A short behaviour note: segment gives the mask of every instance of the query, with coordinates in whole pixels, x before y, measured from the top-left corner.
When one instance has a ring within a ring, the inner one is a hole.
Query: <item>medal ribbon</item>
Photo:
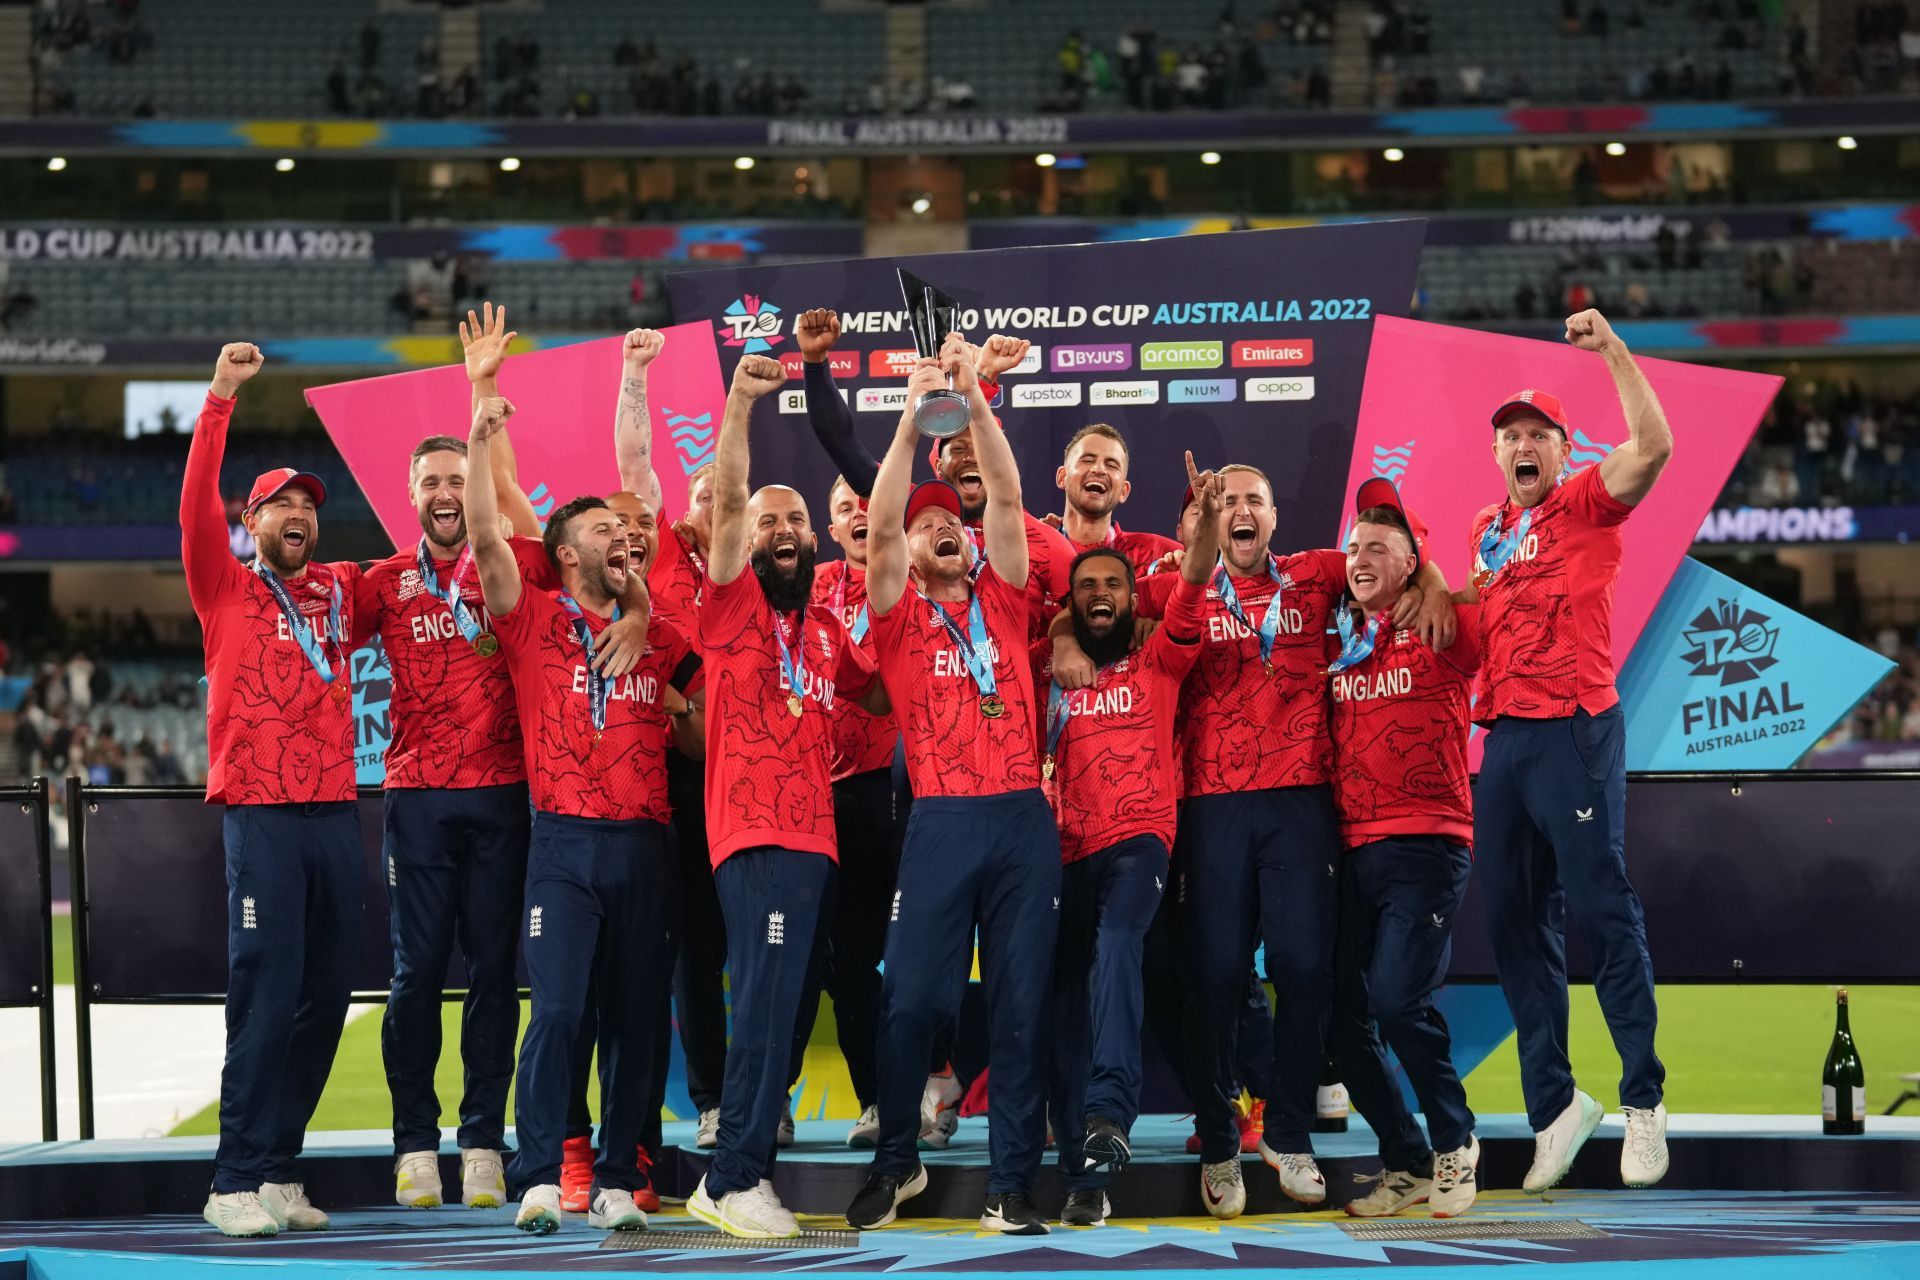
[[[851,638],[856,644],[864,641],[870,627],[869,607],[863,602],[849,627]],[[840,580],[836,585],[833,606],[835,615],[844,621],[847,590],[852,569],[850,565],[844,567]]]
[[[417,547],[418,569],[425,589],[436,598],[448,603],[451,614],[462,637],[471,645],[483,631],[462,599],[462,590],[468,573],[473,569],[475,561],[470,543],[464,548],[455,563],[448,586],[443,590],[439,585],[428,547],[427,539],[423,538]]]
[[[610,690],[607,678],[594,667],[595,648],[592,633],[581,608],[572,597],[563,593],[556,598],[570,616],[571,625],[585,653],[589,703],[591,719],[595,730],[604,730]],[[618,621],[621,615],[619,607],[616,603],[611,621]]]
[[[1512,557],[1524,540],[1530,528],[1533,510],[1530,506],[1522,510],[1512,530],[1503,535],[1500,526],[1500,519],[1497,514],[1483,532],[1479,547],[1479,557],[1483,566],[1484,577],[1479,578],[1480,583],[1490,580]]]
[[[1380,615],[1369,617],[1365,629],[1356,631],[1350,608],[1342,607],[1336,612],[1336,621],[1342,644],[1341,654],[1327,667],[1330,675],[1354,666],[1363,661],[1373,653],[1380,624]]]
[[[983,700],[995,696],[997,682],[991,658],[990,640],[978,594],[971,595],[969,601],[969,634],[963,633],[944,608],[915,587],[915,591],[927,604],[933,615],[958,648]]]
[[[795,627],[797,641],[790,648],[785,635],[785,619],[776,613],[773,627],[781,668],[786,678],[791,696],[797,699],[803,699],[805,670],[804,609],[797,616]]]
[[[1269,576],[1275,585],[1274,594],[1258,627],[1249,622],[1234,587],[1224,558],[1218,563],[1213,580],[1214,588],[1230,614],[1243,626],[1257,633],[1262,662],[1270,668],[1283,604],[1282,575],[1276,562],[1269,555],[1267,568]]]
[[[261,558],[255,558],[252,569],[264,582],[275,599],[287,621],[290,633],[324,683],[331,685],[337,676],[323,645],[294,602],[283,581]],[[329,617],[331,643],[338,649],[341,636],[342,590],[336,577],[333,582]]]

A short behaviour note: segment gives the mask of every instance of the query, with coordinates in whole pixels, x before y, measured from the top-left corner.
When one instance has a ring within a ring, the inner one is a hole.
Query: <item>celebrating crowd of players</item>
[[[708,1167],[687,1208],[731,1235],[767,1240],[800,1234],[768,1178],[794,1130],[789,1099],[824,988],[863,1113],[847,1140],[875,1154],[847,1221],[877,1229],[928,1184],[919,1150],[946,1145],[961,1098],[949,1052],[977,937],[989,1032],[990,1160],[983,1229],[1044,1234],[1033,1183],[1051,1142],[1067,1182],[1064,1224],[1102,1224],[1140,1106],[1142,1032],[1166,1044],[1195,1111],[1201,1201],[1215,1218],[1244,1212],[1240,1085],[1265,1102],[1256,1148],[1288,1198],[1313,1206],[1328,1196],[1310,1136],[1321,1069],[1330,1058],[1380,1142],[1381,1178],[1348,1212],[1460,1214],[1475,1201],[1479,1144],[1434,995],[1447,971],[1453,918],[1476,862],[1537,1144],[1527,1192],[1559,1183],[1603,1114],[1568,1065],[1564,931],[1569,908],[1589,941],[1600,1003],[1623,1061],[1623,1182],[1650,1186],[1668,1167],[1651,961],[1624,859],[1624,748],[1607,627],[1623,523],[1666,465],[1672,438],[1649,383],[1597,311],[1570,317],[1566,337],[1611,370],[1631,437],[1598,465],[1568,473],[1567,411],[1551,393],[1524,390],[1493,409],[1493,451],[1507,494],[1473,522],[1473,581],[1452,593],[1427,554],[1427,529],[1385,479],[1360,487],[1345,548],[1273,554],[1274,488],[1252,464],[1200,470],[1190,453],[1176,539],[1120,529],[1113,514],[1128,498],[1129,443],[1104,423],[1077,432],[1054,479],[1067,498],[1057,522],[1027,513],[1013,451],[988,402],[1028,343],[954,336],[913,371],[908,396],[951,385],[972,407],[968,430],[932,445],[933,480],[911,481],[922,438],[905,412],[882,459],[866,453],[828,368],[838,318],[810,310],[797,323],[811,428],[841,471],[825,502],[840,559],[821,565],[807,496],[749,480],[753,406],[786,380],[779,362],[748,354],[736,366],[713,463],[689,477],[685,516],[664,526],[646,393],[658,332],[627,335],[613,433],[623,492],[565,502],[541,525],[518,482],[500,379],[512,334],[492,305],[460,326],[474,403],[469,435],[423,438],[404,478],[423,532],[417,546],[371,566],[314,559],[324,486],[288,468],[258,477],[244,510],[259,553],[250,566],[231,557],[218,480],[228,421],[262,354],[245,342],[223,348],[192,442],[182,498],[183,557],[210,673],[208,801],[224,803],[230,970],[220,1140],[206,1220],[231,1236],[326,1227],[293,1170],[344,1024],[363,904],[347,653],[379,634],[393,672],[383,849],[395,963],[381,1046],[392,1096],[398,1203],[440,1205],[439,992],[457,938],[469,977],[461,1029],[460,1198],[544,1234],[572,1211],[609,1230],[645,1227],[675,1007]],[[517,1062],[515,1153],[502,1155],[519,1017],[514,961],[523,951],[533,1007]],[[1247,1027],[1249,969],[1264,943],[1272,1023]],[[1476,804],[1466,770],[1469,717],[1489,727]],[[1427,1120],[1423,1133],[1390,1075],[1391,1047]],[[589,1063],[599,1062],[598,1146],[587,1108]]]

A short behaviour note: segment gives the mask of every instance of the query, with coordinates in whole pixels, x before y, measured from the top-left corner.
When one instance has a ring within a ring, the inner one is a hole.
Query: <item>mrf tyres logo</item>
[[[782,341],[781,329],[783,324],[781,309],[756,295],[743,295],[727,307],[717,332],[727,346],[744,348],[745,353],[764,353]]]
[[[1804,704],[1794,701],[1787,679],[1767,683],[1765,673],[1780,664],[1775,652],[1781,630],[1766,615],[1742,605],[1739,601],[1722,599],[1700,612],[1681,634],[1687,646],[1680,656],[1693,677],[1715,681],[1716,693],[1682,704],[1683,732],[1688,738],[1688,755],[1804,730]],[[1695,732],[1705,730],[1712,735],[1695,739]]]

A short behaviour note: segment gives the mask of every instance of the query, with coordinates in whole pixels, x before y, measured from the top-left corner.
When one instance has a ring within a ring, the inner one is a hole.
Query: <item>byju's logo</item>
[[[781,309],[755,295],[743,295],[726,309],[718,333],[728,347],[743,347],[748,354],[765,352],[783,340],[780,330],[782,326]]]
[[[1696,676],[1718,676],[1721,687],[1752,681],[1779,661],[1773,656],[1780,628],[1767,625],[1771,618],[1729,600],[1719,600],[1714,607],[1702,611],[1683,634],[1690,647],[1682,656]]]

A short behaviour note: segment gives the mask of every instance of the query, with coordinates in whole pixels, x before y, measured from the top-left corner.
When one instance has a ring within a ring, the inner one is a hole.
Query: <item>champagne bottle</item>
[[[1865,1096],[1863,1067],[1850,1031],[1848,990],[1839,987],[1836,995],[1837,1013],[1836,1027],[1824,1068],[1822,1094],[1823,1132],[1828,1135],[1861,1135],[1865,1129]]]
[[[1316,1095],[1316,1116],[1312,1131],[1319,1133],[1338,1133],[1347,1131],[1350,1111],[1349,1101],[1346,1089],[1340,1081],[1333,1061],[1328,1058]]]

